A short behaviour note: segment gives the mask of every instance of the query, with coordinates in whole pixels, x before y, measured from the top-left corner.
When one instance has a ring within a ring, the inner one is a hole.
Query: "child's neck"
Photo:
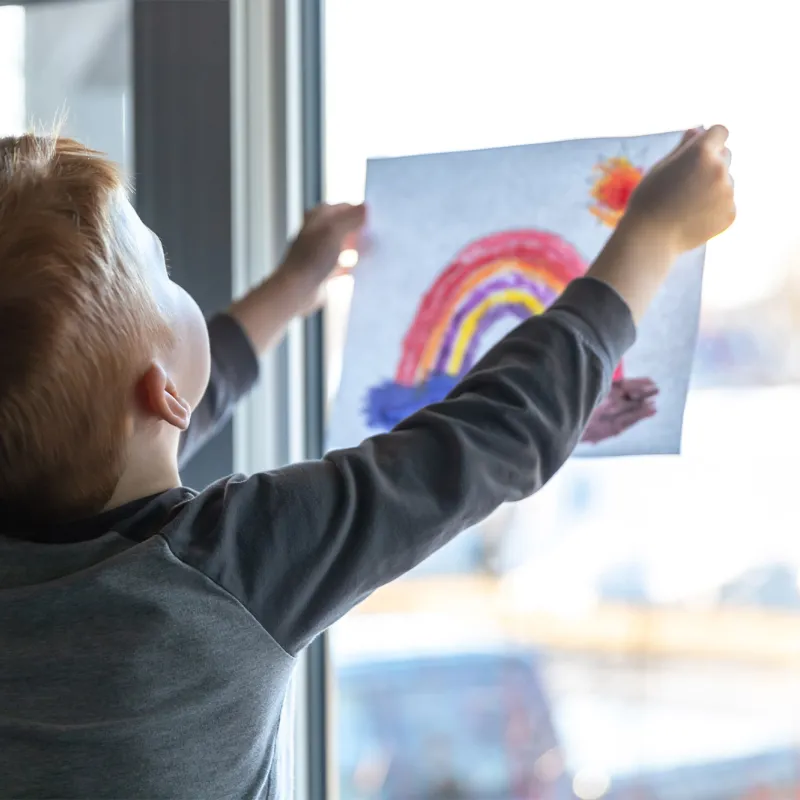
[[[172,429],[155,436],[137,437],[131,440],[126,467],[112,496],[106,506],[106,510],[118,507],[138,499],[158,494],[181,485],[177,461],[179,434],[178,430]]]

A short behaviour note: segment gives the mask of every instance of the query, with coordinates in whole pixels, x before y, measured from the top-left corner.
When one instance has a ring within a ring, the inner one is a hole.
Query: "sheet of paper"
[[[442,398],[491,345],[528,315],[542,313],[572,279],[583,274],[611,234],[643,172],[675,146],[681,134],[671,133],[632,138],[581,140],[478,151],[375,160],[368,163],[366,197],[369,209],[369,247],[358,264],[340,386],[330,420],[328,443],[331,448],[353,446],[369,435],[385,430],[421,406]],[[680,448],[682,422],[698,326],[704,253],[703,249],[682,256],[639,328],[637,341],[618,368],[610,396],[599,405],[575,454],[585,456],[677,453]]]

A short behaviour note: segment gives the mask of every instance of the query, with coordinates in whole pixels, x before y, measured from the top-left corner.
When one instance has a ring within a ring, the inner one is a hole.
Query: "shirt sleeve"
[[[259,376],[259,360],[247,336],[234,318],[226,314],[219,314],[208,322],[211,362],[209,383],[202,399],[192,415],[188,429],[181,436],[179,448],[179,465],[184,466],[198,450],[218,432],[229,420],[239,400],[251,390]]]
[[[525,321],[491,350],[444,401],[417,412],[387,434],[378,435],[353,448],[331,452],[322,459],[267,473],[226,479],[197,496],[175,520],[170,542],[176,555],[197,568],[237,597],[286,651],[293,655],[374,590],[408,571],[463,530],[481,520],[501,504],[527,497],[546,483],[570,455],[599,399],[609,388],[614,369],[636,334],[628,307],[610,287],[588,278],[573,282],[550,311]]]

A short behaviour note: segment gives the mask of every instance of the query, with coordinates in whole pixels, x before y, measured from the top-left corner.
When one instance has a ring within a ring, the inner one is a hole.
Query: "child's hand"
[[[619,435],[640,421],[654,416],[657,412],[654,400],[659,391],[655,383],[649,378],[641,379],[624,379],[613,382],[610,392],[595,409],[583,434],[581,441],[594,444],[615,436]]]
[[[343,249],[355,249],[358,234],[365,222],[366,210],[364,205],[339,204],[335,205],[322,204],[306,214],[304,225],[298,235],[290,246],[277,274],[293,284],[299,313],[307,314],[318,308],[324,297],[324,289],[327,281],[335,272]]]
[[[725,230],[733,223],[736,214],[732,181],[729,172],[731,154],[726,145],[728,131],[723,126],[717,125],[707,130],[699,129],[688,131],[674,151],[653,167],[640,184],[631,198],[626,216],[628,223],[643,222],[653,235],[669,243],[675,255],[698,247]]]
[[[640,321],[667,275],[676,258],[682,253],[700,246],[729,227],[735,218],[733,184],[729,172],[731,154],[725,145],[728,133],[723,126],[715,126],[706,131],[696,130],[687,132],[678,146],[646,175],[633,194],[623,219],[587,274],[612,286],[628,305],[635,322]]]

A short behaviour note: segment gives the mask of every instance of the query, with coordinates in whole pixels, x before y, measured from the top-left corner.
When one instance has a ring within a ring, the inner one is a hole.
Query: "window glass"
[[[0,135],[17,134],[27,129],[50,130],[55,123],[62,123],[61,131],[104,153],[131,172],[131,123],[129,111],[131,100],[131,45],[130,0],[72,0],[61,2],[0,6]]]
[[[734,3],[678,1],[659,12],[631,2],[489,0],[326,0],[326,187],[329,201],[362,199],[366,158],[517,144],[566,138],[643,134],[723,121],[731,130],[739,216],[735,228],[709,246],[700,334],[680,456],[571,461],[538,496],[500,512],[444,549],[411,575],[377,593],[334,629],[342,800],[442,798],[597,798],[731,800],[793,797],[800,788],[800,674],[800,541],[794,532],[800,397],[800,229],[795,222],[800,164],[793,153],[794,82],[800,63],[788,5],[760,15]],[[329,397],[336,393],[352,283],[342,278],[332,292],[327,323]]]

